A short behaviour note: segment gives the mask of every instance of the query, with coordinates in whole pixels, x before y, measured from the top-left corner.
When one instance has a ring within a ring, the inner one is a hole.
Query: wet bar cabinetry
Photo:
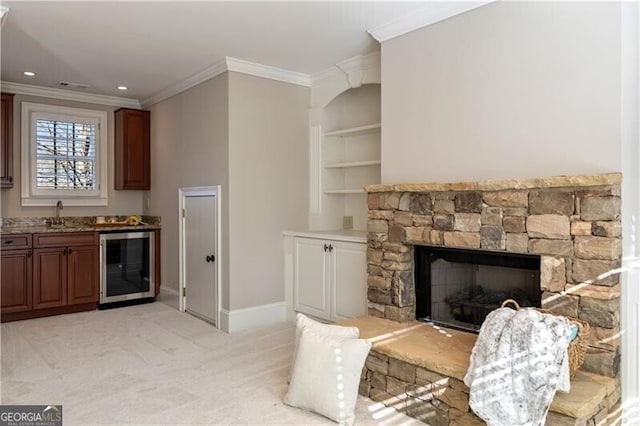
[[[126,108],[115,110],[115,190],[150,190],[150,112],[146,111]]]
[[[0,290],[1,312],[3,319],[6,314],[25,312],[32,309],[32,241],[31,234],[21,234],[17,235],[2,236],[1,241],[0,264]]]
[[[14,94],[1,93],[0,121],[0,188],[13,188],[13,98]]]
[[[98,232],[61,232],[60,233],[12,234],[2,236],[2,277],[1,286],[2,296],[1,317],[3,322],[58,314],[96,309],[98,299],[99,279]]]

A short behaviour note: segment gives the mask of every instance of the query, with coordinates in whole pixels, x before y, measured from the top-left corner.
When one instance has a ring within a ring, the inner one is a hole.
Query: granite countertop
[[[149,230],[161,229],[160,225],[121,226],[105,227],[95,227],[88,225],[72,225],[70,226],[59,227],[43,226],[4,226],[0,227],[0,234],[4,235],[28,233],[46,233],[89,232],[132,231],[130,232]]]
[[[0,228],[0,234],[4,235],[30,233],[59,233],[82,232],[97,232],[130,231],[130,232],[161,229],[160,218],[156,216],[142,216],[143,225],[131,226],[115,224],[112,226],[103,226],[97,227],[92,225],[95,221],[95,217],[64,217],[65,226],[61,227],[48,226],[50,218],[3,218]],[[122,222],[127,217],[125,216],[117,216],[115,221]]]

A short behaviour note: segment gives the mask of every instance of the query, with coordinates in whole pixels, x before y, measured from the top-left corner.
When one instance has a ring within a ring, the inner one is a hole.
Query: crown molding
[[[337,76],[342,77],[346,74],[356,71],[361,71],[373,68],[380,68],[381,56],[380,52],[374,52],[369,54],[356,56],[337,63],[333,66],[324,70],[318,72],[311,75],[312,86],[316,85],[326,79],[332,78]]]
[[[1,28],[8,14],[10,9],[9,8],[4,6],[0,6],[0,28]]]
[[[393,20],[387,23],[374,28],[368,31],[377,41],[381,43],[423,27],[433,24],[454,16],[485,5],[492,2],[492,0],[486,1],[449,1],[433,2],[428,6],[413,12],[409,15]]]
[[[300,85],[307,86],[311,86],[311,79],[309,75],[273,67],[250,62],[230,57],[225,57],[225,59],[182,81],[173,86],[169,87],[146,99],[141,102],[141,106],[145,108],[185,91],[205,81],[224,73],[228,71],[232,71],[275,80]]]
[[[225,57],[226,65],[227,70],[283,82],[309,87],[311,86],[311,78],[308,74],[296,72],[274,67],[255,63],[230,57]]]
[[[193,87],[205,81],[222,74],[227,71],[227,67],[225,61],[219,61],[219,62],[188,78],[174,85],[164,89],[163,90],[148,98],[141,101],[142,108],[145,108],[176,95]]]
[[[134,99],[86,93],[59,89],[11,82],[1,81],[0,84],[2,91],[17,94],[35,96],[81,102],[117,107],[140,108],[140,102]]]

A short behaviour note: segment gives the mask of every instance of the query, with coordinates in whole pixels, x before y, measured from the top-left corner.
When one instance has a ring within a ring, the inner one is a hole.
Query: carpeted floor
[[[66,315],[2,324],[1,333],[1,404],[63,404],[64,425],[84,424],[334,424],[323,417],[284,405],[282,400],[287,388],[286,379],[292,360],[294,328],[292,324],[283,324],[231,335],[219,331],[210,325],[162,303],[156,303],[110,310]],[[388,425],[420,424],[414,420],[359,396],[356,423]]]

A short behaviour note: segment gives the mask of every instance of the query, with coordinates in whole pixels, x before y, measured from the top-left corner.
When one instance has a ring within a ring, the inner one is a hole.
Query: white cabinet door
[[[334,241],[330,243],[334,249],[331,252],[333,257],[332,302],[332,321],[340,320],[359,316],[367,314],[367,295],[366,244]]]
[[[330,299],[330,259],[329,252],[325,253],[324,247],[327,243],[323,240],[306,238],[294,238],[294,282],[293,307],[295,311],[311,315],[326,320],[331,320]]]

